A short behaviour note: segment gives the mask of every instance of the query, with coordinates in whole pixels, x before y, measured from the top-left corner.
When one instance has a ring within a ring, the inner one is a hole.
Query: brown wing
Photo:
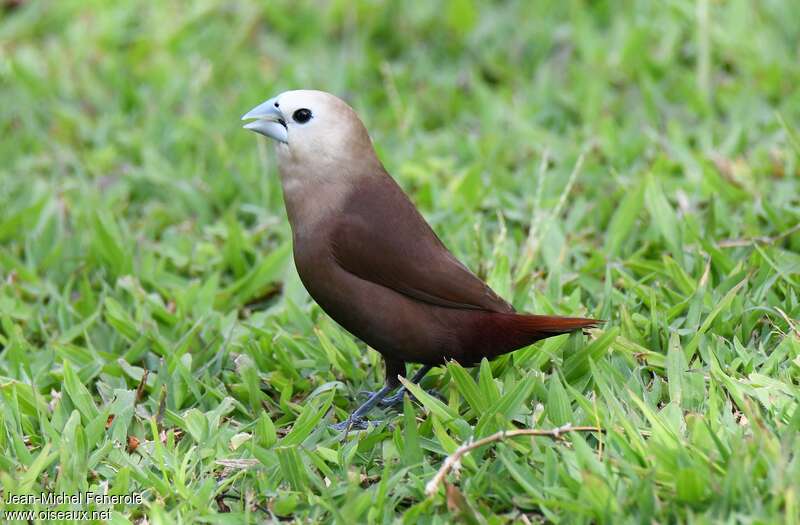
[[[342,268],[361,278],[392,289],[420,301],[446,307],[484,310],[496,312],[514,312],[513,308],[449,252],[395,181],[387,174],[380,177],[372,177],[362,182],[346,204],[332,229],[332,246],[335,259]]]

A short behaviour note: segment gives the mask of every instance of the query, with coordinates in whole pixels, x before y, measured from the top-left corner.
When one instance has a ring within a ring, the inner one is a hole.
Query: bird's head
[[[352,108],[338,97],[322,91],[308,90],[287,91],[264,102],[243,115],[242,120],[250,120],[244,128],[276,140],[279,162],[298,162],[302,164],[336,163],[356,158],[374,157],[374,152],[370,138],[364,126]]]

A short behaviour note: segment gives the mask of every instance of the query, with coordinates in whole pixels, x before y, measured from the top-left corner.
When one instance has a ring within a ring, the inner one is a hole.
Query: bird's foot
[[[395,394],[387,397],[378,402],[377,405],[384,408],[389,407],[395,406],[402,403],[404,395],[406,391],[403,389]],[[358,395],[364,397],[371,397],[376,393],[369,391],[365,390],[358,392]],[[413,399],[414,399],[413,395],[409,394]]]
[[[384,407],[390,407],[402,404],[405,394],[408,394],[412,400],[419,402],[413,394],[404,389],[395,394],[385,398],[379,402],[379,406]],[[426,391],[429,395],[438,399],[441,401],[446,402],[442,395],[437,391],[432,389]]]
[[[370,421],[363,417],[357,416],[350,416],[347,420],[334,424],[330,425],[331,428],[339,432],[353,430],[363,430],[368,428]],[[373,426],[379,423],[379,421],[372,421]]]
[[[370,398],[376,394],[376,391],[362,390],[357,393],[357,396]]]
[[[379,406],[384,407],[392,407],[397,405],[402,404],[406,390],[402,390],[391,396],[385,398],[379,402]],[[414,399],[413,395],[409,394],[413,399]]]

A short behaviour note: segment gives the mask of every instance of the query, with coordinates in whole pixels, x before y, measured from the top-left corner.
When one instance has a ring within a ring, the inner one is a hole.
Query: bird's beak
[[[277,97],[265,101],[242,116],[242,120],[254,120],[244,125],[244,128],[263,135],[283,143],[288,143],[288,135],[286,123],[281,112],[276,105]]]

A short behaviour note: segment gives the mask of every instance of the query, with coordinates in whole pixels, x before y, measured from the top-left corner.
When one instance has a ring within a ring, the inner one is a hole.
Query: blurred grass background
[[[269,1],[127,2],[25,0],[3,3],[0,23],[0,484],[7,493],[141,492],[146,504],[114,506],[112,523],[319,521],[387,523],[511,523],[798,523],[800,397],[800,168],[800,4],[792,0],[491,2]],[[326,426],[357,406],[359,392],[382,382],[380,358],[325,317],[304,291],[290,262],[289,237],[271,145],[240,128],[239,116],[262,100],[291,88],[320,88],[344,96],[363,118],[385,163],[454,252],[520,310],[597,316],[609,322],[588,337],[560,337],[465,372],[454,364],[431,374],[424,384],[446,398],[374,415],[386,423],[343,440]],[[554,441],[517,439],[469,455],[449,493],[426,499],[423,486],[458,444],[503,429],[569,424],[600,425],[606,432]]]

